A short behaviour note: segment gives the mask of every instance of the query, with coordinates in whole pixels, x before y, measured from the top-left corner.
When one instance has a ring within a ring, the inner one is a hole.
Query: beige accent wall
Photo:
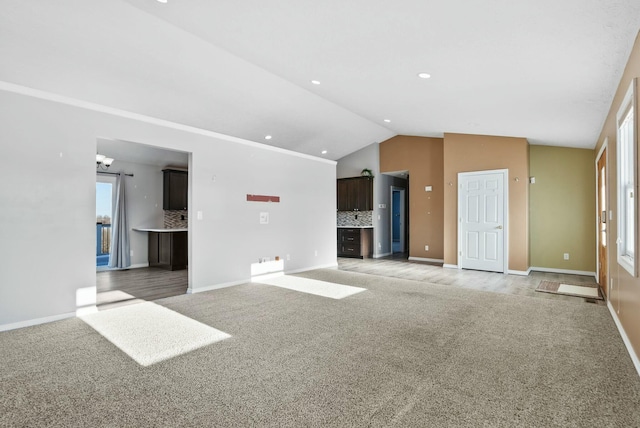
[[[444,142],[444,264],[457,265],[457,203],[458,173],[463,172],[503,169],[509,169],[509,270],[527,271],[529,267],[529,235],[528,231],[529,213],[529,152],[528,141],[524,138],[488,136],[445,133]]]
[[[611,184],[608,188],[609,209],[613,211],[613,220],[609,223],[611,231],[608,235],[609,261],[609,277],[612,283],[608,295],[610,303],[616,312],[622,326],[634,349],[636,356],[640,356],[640,278],[634,278],[623,268],[617,262],[616,240],[617,236],[617,222],[616,167],[616,115],[625,94],[633,78],[640,77],[640,35],[638,35],[616,92],[610,109],[597,143],[596,154],[600,151],[605,139],[608,139],[608,160],[607,164],[608,174],[607,181]],[[640,132],[640,123],[636,123],[636,132]],[[636,223],[636,233],[640,233],[640,227]]]
[[[382,172],[409,171],[409,227],[410,231],[409,248],[409,257],[416,257],[443,260],[443,139],[435,138],[404,136],[397,136],[380,143],[380,170]],[[425,186],[432,186],[433,192],[425,192]],[[425,245],[429,245],[429,251],[425,251]]]
[[[535,177],[536,183],[530,185],[530,212],[531,266],[596,273],[596,245],[595,154],[594,150],[543,146],[530,146],[530,175]],[[569,253],[569,260],[564,260],[563,253]]]

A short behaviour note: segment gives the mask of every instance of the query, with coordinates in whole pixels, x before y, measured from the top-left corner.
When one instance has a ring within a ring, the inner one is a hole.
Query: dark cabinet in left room
[[[179,270],[187,268],[188,260],[188,233],[185,231],[181,232],[148,232],[148,258],[150,267],[158,267],[170,270]]]
[[[167,169],[163,171],[163,210],[188,210],[188,171]]]

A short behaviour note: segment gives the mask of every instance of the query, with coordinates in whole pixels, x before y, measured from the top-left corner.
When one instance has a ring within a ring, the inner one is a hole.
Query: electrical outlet
[[[425,245],[425,251],[429,251],[429,246],[427,245]]]
[[[570,253],[564,253],[564,260],[568,260],[570,259],[569,254]]]
[[[318,256],[318,252],[316,249],[314,253],[315,253],[315,256]]]
[[[291,260],[291,258],[290,254],[287,254],[286,256],[286,260],[289,261]]]

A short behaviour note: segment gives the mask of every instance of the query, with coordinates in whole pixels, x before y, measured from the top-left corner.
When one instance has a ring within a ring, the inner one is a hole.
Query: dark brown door
[[[608,210],[606,199],[607,192],[606,167],[607,149],[605,148],[597,162],[597,182],[598,230],[599,235],[598,238],[598,282],[605,298],[607,295],[607,280],[608,265],[607,242],[607,222],[608,218],[607,214]]]
[[[373,208],[373,192],[372,179],[368,178],[360,178],[354,183],[357,187],[355,198],[357,205],[357,209],[361,211],[371,211]]]
[[[353,209],[350,202],[349,180],[341,179],[337,179],[337,211],[349,211]]]

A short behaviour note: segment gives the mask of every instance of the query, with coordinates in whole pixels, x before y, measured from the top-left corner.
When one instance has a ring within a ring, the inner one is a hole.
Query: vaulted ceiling
[[[0,12],[0,80],[335,160],[370,144],[398,135],[440,136],[448,132],[527,137],[532,144],[593,148],[640,26],[640,0],[482,0],[406,0],[399,2],[376,0],[273,0],[168,0],[168,4],[152,0],[3,0]],[[430,73],[431,79],[418,78],[420,72]]]

